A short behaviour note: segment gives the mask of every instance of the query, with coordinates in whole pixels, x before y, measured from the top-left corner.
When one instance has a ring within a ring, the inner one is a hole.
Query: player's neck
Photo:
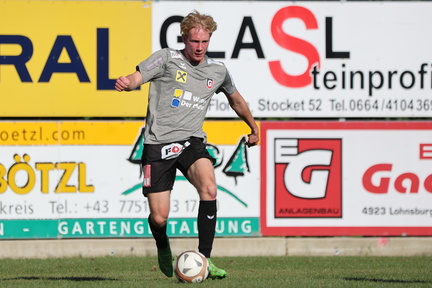
[[[185,51],[185,49],[184,49],[180,51],[184,57],[185,58],[187,59],[192,66],[197,66],[205,62],[205,58],[202,59],[204,60],[198,61],[194,61],[189,57]]]

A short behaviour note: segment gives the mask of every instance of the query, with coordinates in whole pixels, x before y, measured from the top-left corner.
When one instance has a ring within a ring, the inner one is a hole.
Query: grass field
[[[222,280],[208,280],[199,284],[181,284],[174,278],[167,278],[156,267],[157,257],[121,257],[87,258],[35,259],[0,259],[0,287],[105,287],[182,287],[186,285],[199,285],[199,287],[264,287],[268,288],[279,287],[432,287],[432,256],[416,257],[345,257],[333,256],[331,257],[228,257],[212,258],[215,264],[227,270],[229,276]]]

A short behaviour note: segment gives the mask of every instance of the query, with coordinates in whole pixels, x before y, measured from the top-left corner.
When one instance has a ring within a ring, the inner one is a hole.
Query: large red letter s
[[[272,35],[276,43],[285,49],[304,55],[308,60],[308,68],[302,75],[292,75],[285,73],[281,65],[281,61],[270,61],[269,64],[270,70],[275,80],[281,85],[294,88],[303,87],[311,84],[312,80],[310,72],[314,65],[319,65],[320,60],[317,50],[309,43],[303,40],[285,33],[282,28],[284,21],[290,18],[296,18],[300,19],[305,23],[306,29],[317,29],[318,27],[317,21],[311,11],[303,7],[295,6],[290,6],[280,9],[275,15],[271,24],[271,29]]]

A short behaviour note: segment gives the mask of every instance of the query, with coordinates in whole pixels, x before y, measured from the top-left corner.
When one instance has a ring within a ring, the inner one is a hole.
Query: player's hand
[[[250,147],[257,145],[259,141],[259,137],[258,133],[251,133],[253,134],[249,134],[248,137],[246,144],[249,148]]]
[[[122,76],[120,76],[116,81],[115,85],[115,89],[120,92],[125,90],[129,88],[129,85],[131,81],[126,77]]]

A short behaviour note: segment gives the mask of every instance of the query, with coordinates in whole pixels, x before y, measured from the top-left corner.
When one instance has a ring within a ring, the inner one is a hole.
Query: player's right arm
[[[135,72],[129,75],[125,76],[120,76],[116,81],[115,85],[115,89],[120,92],[123,91],[130,91],[134,90],[143,84],[143,79],[141,74],[139,71],[135,71]]]

